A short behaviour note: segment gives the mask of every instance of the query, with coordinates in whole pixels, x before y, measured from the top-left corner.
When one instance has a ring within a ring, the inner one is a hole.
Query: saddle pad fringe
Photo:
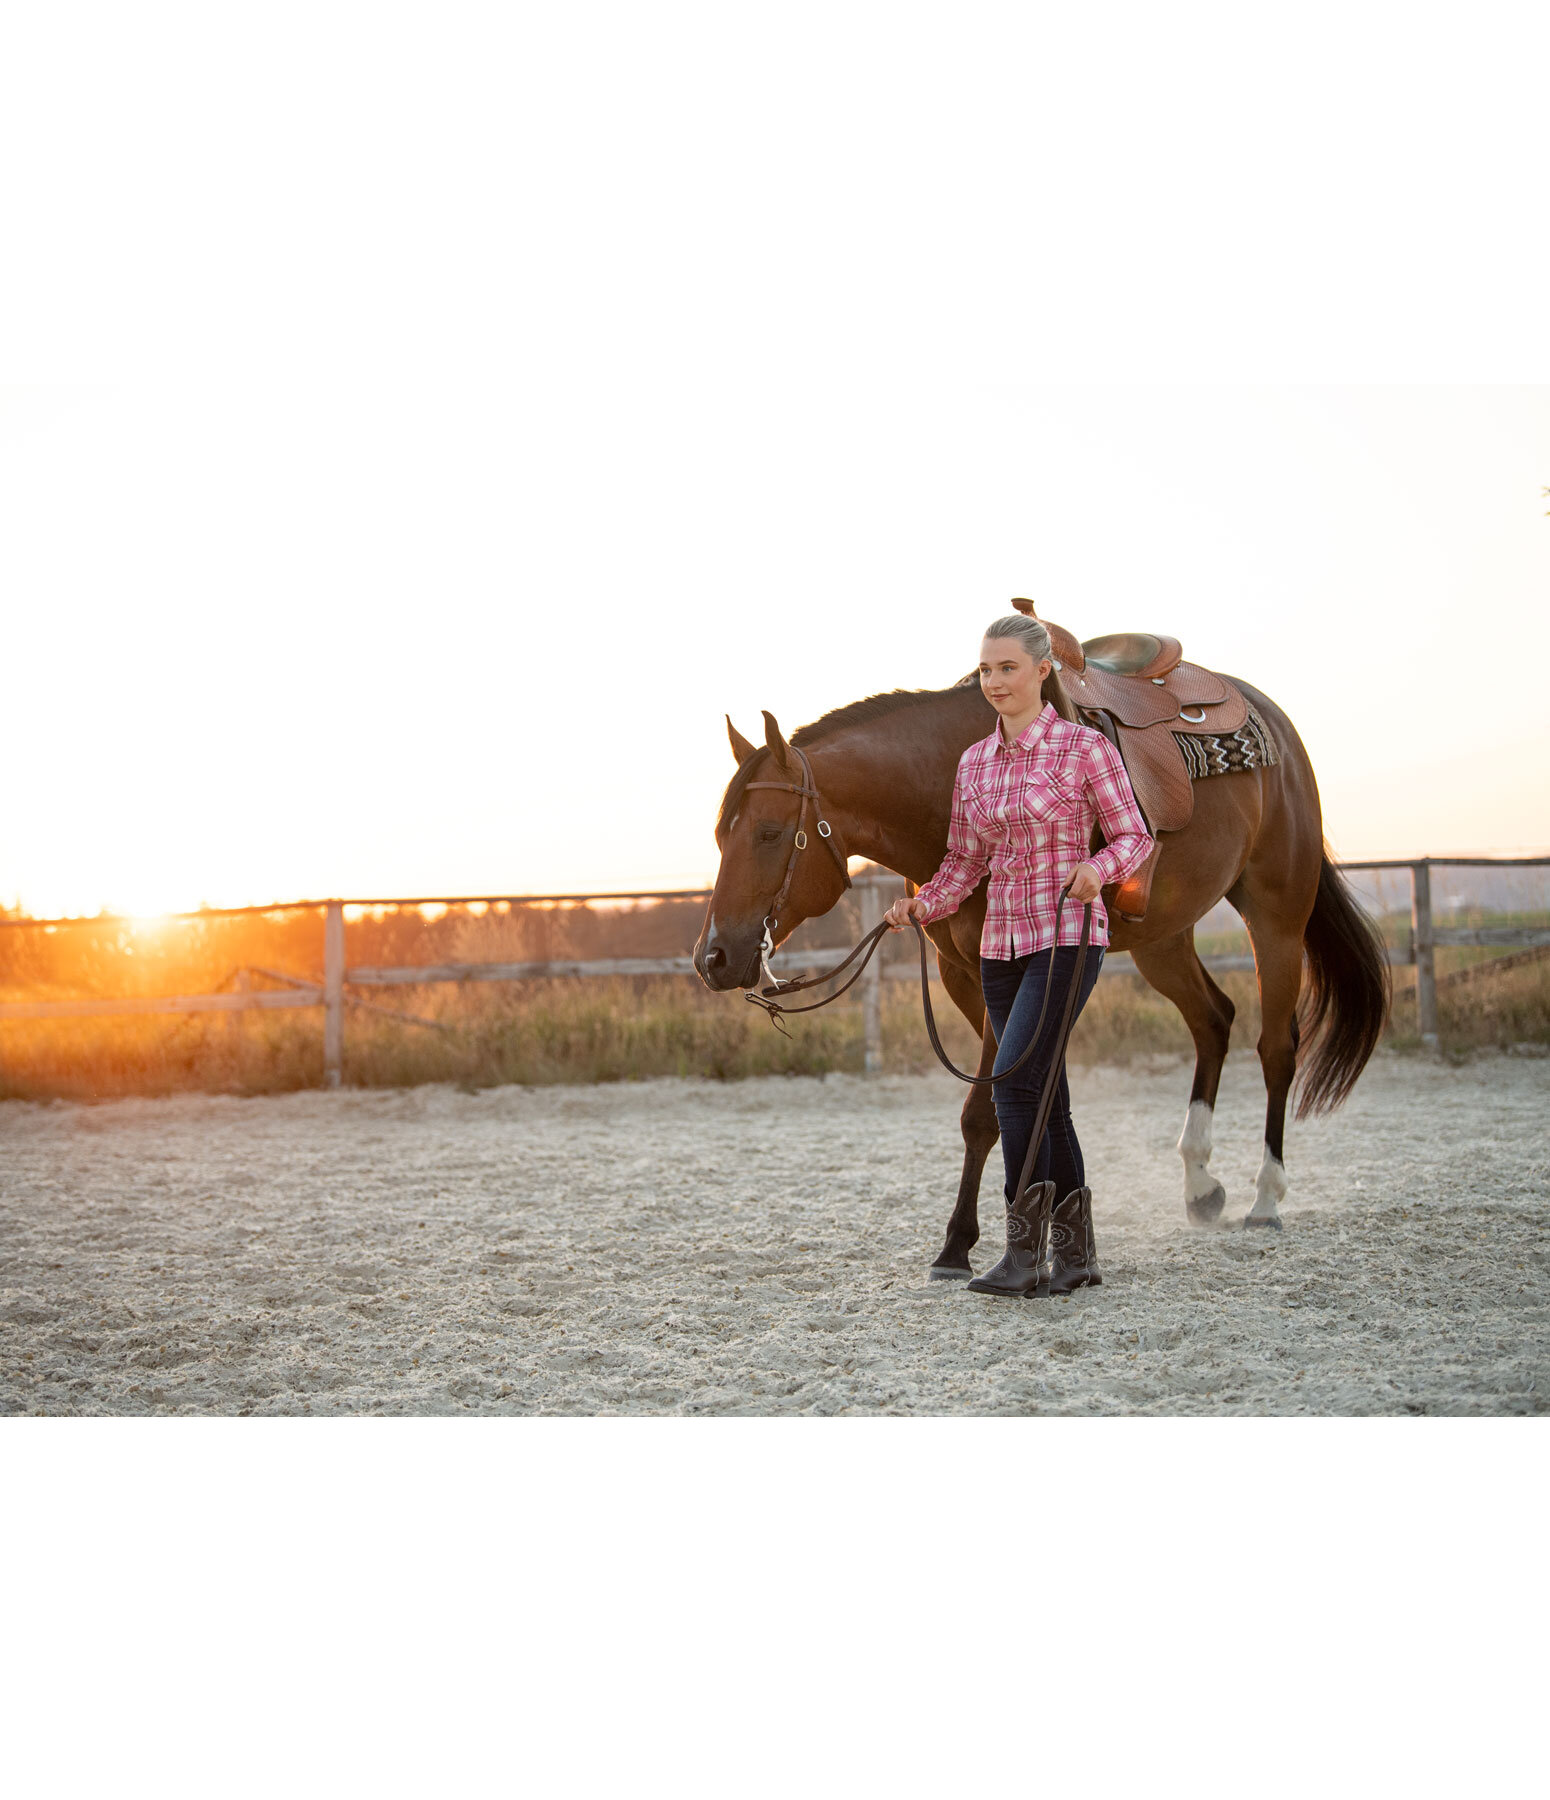
[[[1265,722],[1253,706],[1248,705],[1246,723],[1233,734],[1222,736],[1174,733],[1191,780],[1200,780],[1216,775],[1271,767],[1280,760],[1275,742]]]

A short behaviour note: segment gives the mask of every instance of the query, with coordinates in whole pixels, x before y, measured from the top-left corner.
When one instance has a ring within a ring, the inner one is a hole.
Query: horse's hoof
[[[1278,1215],[1259,1217],[1250,1214],[1245,1216],[1243,1223],[1244,1228],[1269,1228],[1280,1232],[1283,1228],[1283,1222]]]
[[[1216,1222],[1222,1213],[1226,1199],[1225,1188],[1218,1182],[1207,1194],[1198,1198],[1188,1198],[1186,1203],[1188,1216],[1192,1223],[1206,1225]]]
[[[960,1267],[937,1264],[932,1266],[928,1272],[928,1279],[935,1281],[969,1281],[973,1276],[973,1269],[967,1265]]]

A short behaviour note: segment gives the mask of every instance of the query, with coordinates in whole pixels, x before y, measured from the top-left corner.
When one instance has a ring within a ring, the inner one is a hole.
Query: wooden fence
[[[346,908],[521,905],[652,900],[709,900],[710,889],[610,893],[287,902],[269,906],[211,909],[168,917],[199,920],[321,909],[324,916],[324,966],[322,984],[273,970],[254,970],[285,985],[276,990],[252,989],[244,980],[235,992],[159,997],[96,998],[0,1002],[0,1020],[313,1008],[323,1008],[325,1080],[332,1088],[342,1083],[345,1008],[359,1008],[429,1027],[438,1023],[389,1010],[345,991],[450,983],[499,982],[553,978],[694,974],[690,956],[349,967],[346,957]],[[1417,1023],[1423,1044],[1438,1045],[1436,949],[1449,946],[1514,947],[1531,954],[1550,946],[1550,927],[1446,928],[1433,924],[1431,872],[1434,868],[1550,867],[1550,857],[1525,858],[1439,858],[1345,863],[1344,871],[1409,871],[1411,886],[1410,944],[1389,950],[1390,963],[1416,967]],[[919,977],[914,960],[886,964],[875,956],[861,979],[866,1071],[881,1070],[881,980]],[[885,890],[903,891],[898,877],[881,873],[856,877],[864,933],[881,921]],[[777,973],[817,972],[843,961],[846,949],[779,952],[771,961]],[[9,929],[128,924],[132,921],[98,918],[0,920]],[[1213,971],[1253,968],[1253,955],[1221,955],[1201,959]],[[1128,958],[1105,959],[1104,975],[1134,972]]]

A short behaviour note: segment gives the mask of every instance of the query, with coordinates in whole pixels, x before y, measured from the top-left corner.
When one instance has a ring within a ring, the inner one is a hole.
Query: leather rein
[[[761,954],[761,987],[744,990],[744,999],[761,1007],[779,1029],[784,1015],[818,1010],[836,1000],[858,980],[890,927],[885,921],[866,934],[837,966],[816,975],[785,980],[775,977],[768,960],[773,951],[772,933],[791,889],[798,858],[809,842],[806,826],[810,802],[817,816],[816,831],[835,859],[847,890],[852,885],[845,856],[822,813],[822,804],[807,757],[802,749],[790,747],[801,763],[804,783],[766,781],[748,782],[747,789],[763,788],[792,792],[802,797],[797,829],[782,883],[765,917]],[[946,1070],[968,1085],[984,1086],[1004,1081],[1024,1067],[1040,1044],[1054,981],[1046,981],[1040,1013],[1027,1046],[1016,1062],[1000,1073],[981,1076],[956,1068],[941,1043],[931,1001],[926,936],[918,920],[911,919],[919,947],[922,1001],[927,1031],[934,1052]],[[1075,964],[1068,987],[1052,1068],[1058,1068],[1071,1028],[1090,941],[1093,904],[1085,902]],[[782,998],[828,983],[859,958],[860,962],[844,984],[820,1000],[804,1006],[781,1005]],[[1057,943],[1068,891],[1063,888],[1057,903],[1055,935]],[[1055,1084],[1052,1079],[1044,1084],[1051,1097]]]

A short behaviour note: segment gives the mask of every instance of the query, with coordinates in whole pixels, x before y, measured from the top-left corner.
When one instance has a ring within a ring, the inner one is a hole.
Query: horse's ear
[[[773,715],[765,709],[763,715],[766,725],[766,744],[780,767],[794,778],[798,771],[799,766]]]
[[[727,714],[727,726],[730,743],[739,767],[751,756],[755,753],[756,747],[740,734]]]
[[[1036,618],[1035,604],[1031,599],[1015,597],[1011,601],[1012,606],[1021,613],[1032,618]]]

